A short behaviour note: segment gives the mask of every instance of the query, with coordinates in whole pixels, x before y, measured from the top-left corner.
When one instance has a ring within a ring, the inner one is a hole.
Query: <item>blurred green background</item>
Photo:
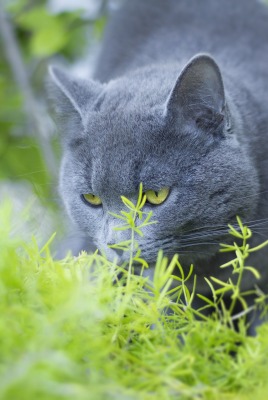
[[[57,187],[60,153],[60,148],[55,125],[49,115],[48,110],[49,106],[46,91],[47,69],[49,64],[62,64],[75,74],[82,76],[90,76],[94,63],[109,8],[116,6],[117,1],[99,0],[9,0],[0,4],[0,194],[1,199],[8,196],[14,204],[15,208],[24,209],[29,203],[35,203],[31,208],[31,214],[38,223],[38,230],[42,229],[50,231],[60,226],[61,207]]]

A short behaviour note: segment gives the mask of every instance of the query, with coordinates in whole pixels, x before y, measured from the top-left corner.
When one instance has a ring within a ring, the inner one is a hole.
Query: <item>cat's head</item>
[[[233,222],[236,215],[250,215],[254,208],[252,198],[258,187],[255,171],[249,159],[243,137],[243,121],[234,105],[227,101],[220,69],[209,55],[196,55],[180,72],[173,66],[146,68],[105,84],[73,78],[58,68],[51,68],[50,72],[54,83],[55,110],[58,118],[63,146],[63,155],[60,178],[60,193],[70,216],[97,246],[113,259],[115,253],[107,246],[129,239],[129,231],[114,231],[114,227],[120,225],[120,220],[115,219],[109,212],[118,213],[125,208],[119,196],[123,195],[136,202],[140,181],[149,195],[143,211],[153,211],[154,219],[159,222],[144,229],[144,237],[138,239],[144,258],[149,262],[154,262],[158,250],[162,248],[168,257],[179,251],[182,258],[189,262],[215,252],[229,222]]]

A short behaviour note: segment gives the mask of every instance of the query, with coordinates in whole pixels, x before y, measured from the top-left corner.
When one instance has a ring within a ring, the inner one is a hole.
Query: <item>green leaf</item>
[[[249,271],[253,274],[256,279],[260,279],[261,277],[261,276],[258,270],[256,270],[256,268],[249,266],[245,266],[244,269]]]
[[[198,293],[197,296],[199,298],[205,302],[209,305],[214,308],[215,307],[215,303],[210,299],[207,297],[203,295]]]
[[[149,266],[147,262],[143,259],[139,257],[134,257],[133,261],[134,261],[141,264],[146,268],[150,267]]]
[[[37,6],[23,13],[20,13],[18,19],[17,17],[16,21],[20,26],[21,27],[27,29],[31,31],[37,31],[42,30],[47,28],[47,25],[51,25],[51,21],[57,21],[56,17],[51,15],[47,12],[46,8],[42,6]]]
[[[144,200],[143,191],[143,186],[142,181],[139,186],[139,191],[138,195],[137,204],[136,206],[139,210],[141,207],[142,201]],[[146,200],[146,197],[145,198]]]
[[[31,50],[33,55],[40,56],[50,56],[55,53],[59,52],[67,43],[69,39],[69,34],[59,22],[54,20],[50,20],[46,27],[38,30],[33,36],[30,43]]]
[[[41,254],[48,249],[51,244],[54,240],[56,235],[56,231],[55,233],[53,233],[51,237],[49,239],[43,246],[40,251],[40,255]]]
[[[128,225],[120,225],[122,226],[113,227],[113,230],[116,231],[123,231],[131,229],[132,228]]]
[[[120,219],[124,221],[126,220],[126,218],[118,214],[112,212],[108,212],[109,214],[117,219]]]
[[[124,205],[131,210],[135,210],[136,208],[133,202],[132,202],[127,198],[125,196],[121,196],[121,199]]]
[[[211,276],[210,279],[214,282],[221,286],[226,287],[230,287],[230,283],[226,282],[223,281],[217,278]]]

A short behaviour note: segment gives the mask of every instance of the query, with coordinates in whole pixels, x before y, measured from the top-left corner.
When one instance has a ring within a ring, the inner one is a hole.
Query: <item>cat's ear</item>
[[[199,54],[192,58],[182,71],[176,83],[169,96],[166,106],[166,114],[174,117],[179,116],[188,121],[193,121],[199,126],[206,128],[220,124],[224,120],[225,100],[224,86],[220,70],[213,58],[205,54]]]
[[[85,80],[71,77],[63,70],[57,67],[51,66],[49,68],[49,72],[51,79],[49,85],[49,92],[54,101],[55,112],[59,117],[66,118],[70,118],[71,117],[80,119],[83,122],[88,105],[95,99],[102,90],[102,86],[100,83],[90,80]]]

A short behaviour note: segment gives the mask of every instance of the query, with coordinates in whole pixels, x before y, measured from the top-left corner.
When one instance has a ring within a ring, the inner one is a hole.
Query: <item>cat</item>
[[[121,223],[108,212],[119,213],[124,207],[119,197],[123,195],[135,202],[141,181],[148,199],[144,207],[145,212],[151,211],[158,222],[145,228],[143,237],[137,237],[144,259],[153,267],[159,248],[170,258],[177,252],[184,268],[193,263],[198,276],[199,290],[205,292],[210,289],[203,283],[203,276],[217,276],[223,279],[230,274],[229,268],[221,270],[217,267],[231,258],[229,254],[219,253],[219,243],[228,241],[228,224],[236,224],[236,214],[253,229],[252,245],[258,244],[268,237],[268,7],[257,0],[126,0],[109,20],[93,78],[89,80],[74,77],[58,67],[50,67],[50,73],[53,84],[52,93],[63,145],[63,154],[60,176],[60,192],[69,215],[87,237],[87,244],[93,243],[112,260],[117,257],[118,263],[123,263],[129,255],[110,249],[109,245],[129,239],[129,231],[113,231]],[[268,275],[268,247],[260,252],[252,253],[248,263],[259,269],[263,279],[257,284],[267,289]],[[250,273],[242,284],[244,289],[251,288],[256,282]]]

